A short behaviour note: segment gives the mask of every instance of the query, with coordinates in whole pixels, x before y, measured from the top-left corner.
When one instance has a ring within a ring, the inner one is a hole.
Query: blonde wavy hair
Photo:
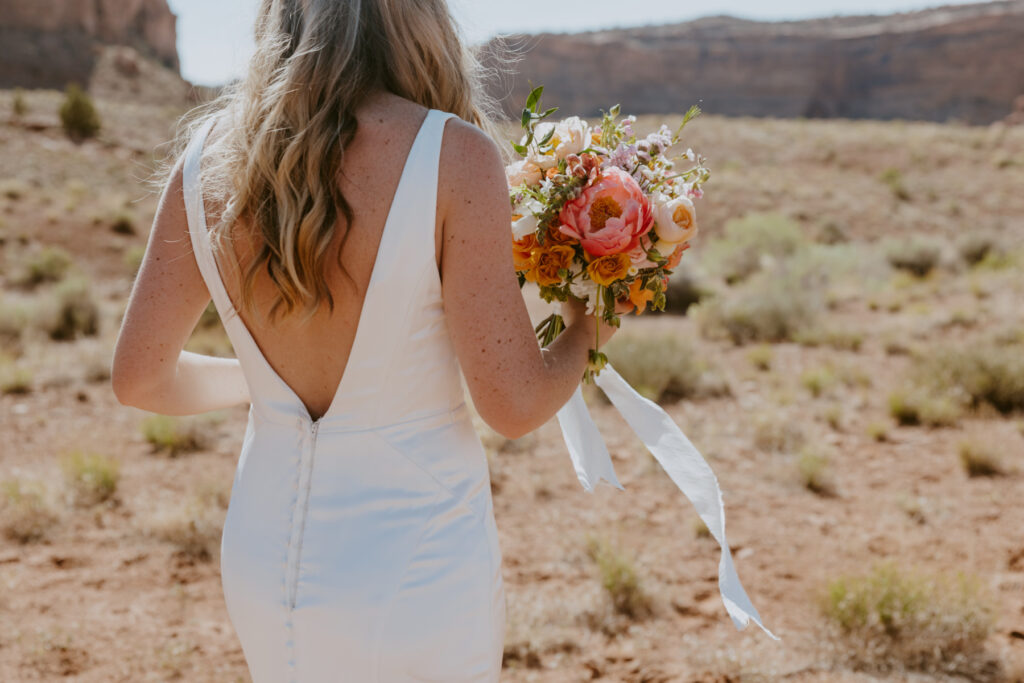
[[[242,269],[234,249],[222,247],[239,221],[254,234],[257,251],[242,275],[241,308],[259,317],[253,290],[257,273],[265,270],[277,290],[270,314],[271,320],[303,310],[308,321],[325,300],[333,313],[334,301],[323,274],[328,248],[344,217],[345,241],[355,218],[338,184],[347,144],[356,136],[357,122],[353,112],[368,95],[380,88],[430,108],[450,112],[482,128],[496,140],[497,104],[484,93],[485,70],[475,53],[466,47],[445,0],[261,0],[255,30],[256,48],[245,77],[208,104],[194,110],[182,120],[176,146],[179,156],[193,135],[211,116],[228,115],[225,131],[204,153],[203,185],[225,208],[210,229],[216,252],[227,252],[236,273]],[[341,263],[339,248],[338,263],[346,278],[353,280]]]

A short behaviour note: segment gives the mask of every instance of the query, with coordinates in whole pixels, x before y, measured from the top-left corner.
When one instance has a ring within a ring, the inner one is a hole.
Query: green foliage
[[[78,140],[95,136],[101,128],[100,117],[90,96],[78,84],[70,84],[66,89],[65,98],[59,110],[59,115],[65,131],[70,138]]]
[[[88,280],[83,277],[73,277],[60,282],[47,299],[41,302],[37,314],[37,325],[48,333],[51,339],[58,341],[70,341],[82,336],[94,336],[98,334],[100,314],[99,306],[94,297]]]
[[[638,618],[648,615],[651,611],[651,598],[643,589],[632,559],[621,549],[616,547],[606,539],[600,539],[591,535],[587,542],[587,553],[597,564],[602,586],[610,599],[615,612],[631,618]]]
[[[938,264],[941,256],[941,247],[935,239],[921,235],[914,235],[907,238],[890,243],[886,250],[886,258],[892,267],[909,272],[918,277],[923,277],[933,270]]]
[[[17,480],[7,480],[0,488],[0,532],[9,540],[24,544],[44,540],[51,528],[59,521],[57,516],[47,501],[41,486],[37,484],[30,484]]]
[[[660,402],[728,393],[728,388],[689,341],[677,334],[665,333],[660,335],[640,334],[623,331],[615,335],[604,348],[612,365],[639,393],[656,402]]]
[[[155,452],[164,451],[173,456],[183,453],[201,450],[208,445],[208,439],[199,422],[193,419],[184,419],[171,416],[157,415],[151,415],[144,420],[141,427],[144,438],[153,446]]]
[[[62,248],[54,246],[45,246],[30,254],[28,258],[23,265],[22,271],[15,279],[17,284],[28,286],[33,286],[48,282],[58,282],[66,276],[72,265],[72,256]]]
[[[75,451],[62,458],[61,465],[69,492],[76,505],[87,506],[99,504],[110,500],[116,491],[120,476],[120,467],[118,461],[101,454]]]
[[[985,642],[995,627],[993,603],[978,578],[964,572],[930,575],[901,569],[891,561],[876,564],[868,574],[841,576],[829,582],[820,595],[820,611],[833,629],[832,635],[844,646],[841,657],[854,668],[879,672],[906,670],[972,675],[991,668],[992,662],[984,653]]]
[[[707,259],[713,271],[717,272],[729,285],[745,280],[771,263],[789,257],[806,244],[807,240],[799,225],[786,216],[775,213],[749,213],[740,218],[734,219],[726,223],[723,237],[708,245]]]
[[[24,91],[20,88],[15,88],[12,99],[12,113],[15,118],[21,118],[25,116],[29,113],[29,108],[24,95]]]
[[[729,338],[733,343],[794,341],[798,336],[814,328],[824,307],[820,278],[815,273],[787,264],[781,264],[771,270],[758,273],[740,287],[702,302],[696,308],[696,315],[702,334],[711,338]]]

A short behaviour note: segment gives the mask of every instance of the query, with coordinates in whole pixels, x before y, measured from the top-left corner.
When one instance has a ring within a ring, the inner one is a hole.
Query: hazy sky
[[[769,3],[758,0],[555,0],[448,0],[470,42],[481,42],[498,33],[527,32],[571,32],[619,26],[631,26],[682,21],[712,14],[727,14],[751,19],[778,20],[845,14],[864,14],[914,10],[946,4],[963,4],[980,0],[948,0],[944,3],[916,0],[779,0]],[[178,19],[178,43],[183,75],[192,82],[210,85],[221,84],[241,74],[252,49],[251,32],[258,0],[168,0]]]

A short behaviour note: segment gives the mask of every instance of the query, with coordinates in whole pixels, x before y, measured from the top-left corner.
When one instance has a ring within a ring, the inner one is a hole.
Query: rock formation
[[[738,116],[827,117],[959,121],[982,124],[1002,119],[1012,111],[1014,99],[1024,90],[1024,0],[1002,0],[997,2],[943,7],[901,14],[841,17],[789,22],[758,22],[718,16],[675,25],[573,34],[546,34],[518,37],[508,42],[522,57],[511,74],[495,79],[489,86],[511,115],[518,115],[532,83],[545,85],[545,105],[559,105],[564,112],[592,116],[618,102],[632,113],[678,113],[697,102],[707,113]]]
[[[0,0],[0,87],[61,88],[73,81],[84,85],[90,82],[94,69],[107,45],[129,46],[143,56],[156,61],[177,74],[179,66],[176,44],[176,18],[164,0]]]

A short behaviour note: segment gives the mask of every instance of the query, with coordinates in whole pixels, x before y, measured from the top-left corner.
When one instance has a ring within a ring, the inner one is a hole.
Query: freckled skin
[[[456,118],[447,123],[439,172],[438,217],[444,232],[442,260],[443,297],[450,333],[476,409],[494,430],[513,438],[526,433],[548,421],[569,399],[582,377],[597,322],[578,301],[562,305],[567,328],[550,346],[540,349],[513,266],[510,232],[511,217],[503,164],[497,146],[478,129]],[[602,345],[619,329],[601,322],[600,338]],[[619,306],[620,314],[631,307]]]

